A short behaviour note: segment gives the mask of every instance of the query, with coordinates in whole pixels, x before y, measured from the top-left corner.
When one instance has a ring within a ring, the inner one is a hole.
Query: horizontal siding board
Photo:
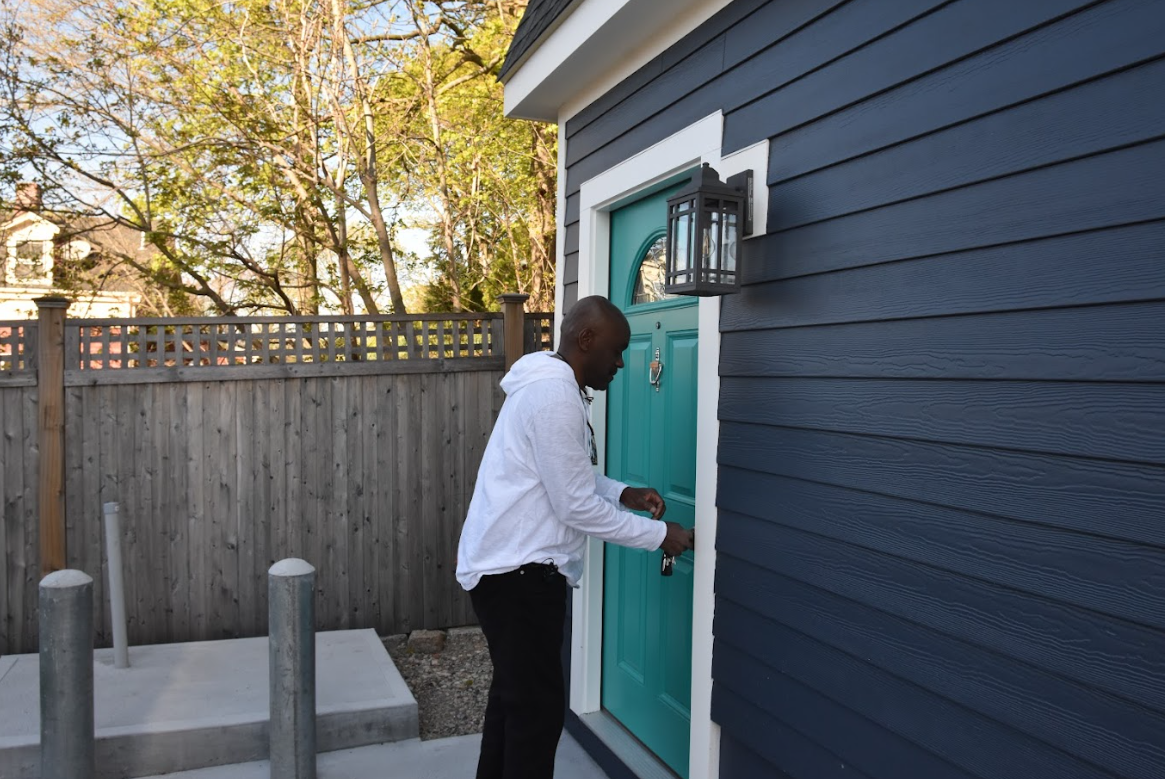
[[[722,510],[718,527],[717,551],[780,572],[784,575],[925,626],[1009,658],[1021,661],[1159,712],[1165,712],[1165,656],[1161,631],[1022,593],[1013,590],[788,528],[782,525]]]
[[[722,337],[720,371],[723,376],[802,376],[837,377],[1150,382],[1165,382],[1165,302],[1133,304],[807,327],[758,332],[746,331],[725,333]]]
[[[739,647],[745,651],[762,644],[779,648],[782,654],[793,651],[778,624],[831,648],[864,661],[974,711],[1120,776],[1156,777],[1165,766],[1165,746],[1160,735],[1165,722],[1161,714],[1064,679],[1030,664],[1002,661],[998,655],[914,623],[881,613],[856,602],[728,557],[718,579],[717,621],[726,636],[750,636]],[[985,750],[1011,755],[1013,740],[1005,729],[994,728],[982,745]],[[1053,771],[1054,756],[1043,755],[1048,764],[1031,775],[1065,777],[1075,760]],[[905,708],[907,702],[895,698],[892,705]]]
[[[579,275],[578,270],[579,252],[576,245],[574,250],[564,255],[564,259],[562,267],[562,278],[564,283],[569,284],[576,283]]]
[[[579,221],[580,217],[580,211],[581,195],[577,190],[565,197],[564,216],[564,225],[568,226]]]
[[[831,539],[1153,627],[1165,627],[1165,549],[1041,525],[802,480],[722,467],[720,473],[721,508]]]
[[[563,244],[565,253],[578,252],[580,240],[579,232],[581,227],[579,223],[566,226],[563,236]]]
[[[874,689],[875,685],[866,685],[863,690],[840,696],[830,696],[785,670],[786,647],[768,646],[760,651],[768,653],[769,663],[764,663],[732,646],[721,643],[715,649],[712,672],[717,682],[747,700],[769,709],[782,721],[794,723],[796,728],[850,765],[859,765],[871,779],[898,779],[902,777],[924,777],[936,779],[973,779],[973,775],[855,711],[852,704],[875,692],[888,693],[887,689]],[[961,721],[962,728],[942,729],[952,741],[965,742],[964,749],[981,737],[980,732]],[[819,674],[841,680],[847,676],[844,661],[832,664],[827,671],[819,670]],[[925,715],[933,713],[933,706],[906,715],[925,727]],[[820,650],[828,656],[829,650],[822,646]],[[933,701],[941,708],[942,701]],[[849,682],[856,681],[850,673]]]
[[[805,77],[772,92],[740,109],[736,121],[765,127],[768,137],[773,137],[916,78],[930,71],[939,69],[1089,5],[1094,0],[1031,0],[1022,4],[1010,3],[1006,0],[963,1],[942,3],[940,8],[834,61]]]
[[[740,60],[752,53],[748,48],[734,49],[730,55],[724,38],[705,44],[706,52],[698,52],[671,70],[665,71],[603,117],[572,137],[568,146],[568,164],[574,164],[668,108],[685,94],[707,92],[716,96],[716,108],[728,111],[756,98],[759,91],[791,85],[834,60],[944,4],[945,0],[882,0],[878,3],[840,3],[835,0],[819,0],[783,10],[779,23],[766,13],[770,26],[763,29],[771,45],[744,62]],[[752,27],[758,24],[746,18],[741,26]],[[726,69],[728,59],[741,64]],[[733,41],[738,44],[742,36],[734,35]]]
[[[878,95],[869,98],[802,127],[772,137],[769,181],[783,180],[1077,84],[1165,54],[1165,21],[1156,0],[1114,0],[1102,3]],[[737,150],[770,136],[768,123],[738,111],[725,116],[725,151]]]
[[[780,768],[796,779],[873,779],[868,774],[827,750],[790,725],[775,718],[766,706],[758,706],[722,685],[715,685],[712,698],[712,719],[722,726],[724,730],[763,759]],[[733,776],[731,779],[759,779],[756,775]],[[771,775],[761,774],[766,779]]]
[[[815,431],[773,428],[727,422],[722,424],[719,463],[741,468],[998,516],[1165,547],[1165,491],[1160,488],[1164,474],[1160,467],[980,449],[950,445]]]
[[[847,4],[850,0],[784,0],[780,2],[768,2],[744,20],[727,31],[727,41],[725,63],[726,69],[751,58],[761,52],[768,54],[775,48],[784,48],[794,34],[808,27],[819,30],[832,11]],[[888,13],[893,14],[898,6],[882,3]],[[779,77],[785,74],[770,66],[769,75]],[[761,80],[759,84],[771,86],[773,82]]]
[[[1080,779],[1115,779],[1114,775],[1095,768],[864,662],[771,621],[752,621],[756,643],[747,643],[743,649],[720,642],[715,649],[713,672],[718,682],[756,704],[766,702],[796,721],[800,729],[820,718],[820,723],[814,732],[826,748],[877,779],[900,779],[904,777],[991,777],[995,779],[1029,779],[1034,776]]]
[[[716,82],[711,82],[704,87],[686,95],[647,122],[641,123],[567,168],[565,191],[571,193],[577,190],[582,183],[590,179],[717,111],[721,109],[722,99],[715,89]]]
[[[1165,81],[1165,59],[1128,71],[908,142],[778,184],[770,189],[771,213],[777,217],[768,230],[778,231],[885,205],[1147,141],[1165,134],[1165,100],[1158,99]]]
[[[724,378],[721,384],[719,414],[720,420],[901,438],[995,448],[1165,465],[1165,388],[1152,384],[1033,382],[892,380],[832,378]]]
[[[1059,679],[1029,666],[1001,663],[991,654],[959,642],[783,578],[747,574],[741,577],[759,588],[749,595],[730,582],[725,585],[733,594],[753,604],[761,594],[837,611],[814,612],[815,618],[797,619],[796,624],[810,623],[808,634],[776,619],[765,618],[724,597],[718,603],[718,616],[735,630],[749,630],[754,639],[732,648],[753,655],[761,664],[858,705],[870,716],[908,734],[979,777],[1089,777],[1155,778],[1162,767],[1162,743],[1153,728],[1160,727],[1160,715]],[[868,653],[858,654],[818,639],[818,634]],[[870,624],[893,626],[898,630],[885,637]],[[723,642],[715,647],[720,657],[735,653]],[[774,590],[788,586],[793,596],[788,600]],[[922,772],[904,771],[900,776],[927,776]],[[775,647],[769,652],[756,652],[760,645]],[[848,689],[860,689],[861,694],[847,694]],[[926,684],[941,688],[939,695]],[[980,748],[969,748],[968,738]]]
[[[715,37],[710,37],[716,28],[704,27],[701,36],[689,50],[682,42],[668,51],[675,62],[668,68],[661,67],[659,57],[644,70],[654,74],[647,80],[638,73],[627,81],[637,86],[633,91],[619,90],[620,101],[612,102],[607,95],[593,107],[604,106],[603,111],[587,110],[585,129],[573,119],[568,122],[568,167],[670,106],[678,97],[710,84],[709,88],[721,96],[722,106],[738,105],[755,97],[760,84],[769,89],[795,79],[842,53],[940,4],[944,0],[884,0],[877,4],[840,2],[836,0],[799,0],[775,10],[772,2]],[[829,14],[840,6],[843,12]]]
[[[575,136],[589,127],[594,121],[602,118],[604,114],[660,76],[664,71],[663,56],[657,56],[630,75],[609,91],[569,118],[565,125],[565,134],[568,142],[566,150]]]
[[[745,294],[725,298],[721,310],[721,329],[727,331],[799,326],[1153,300],[1165,300],[1165,263],[1161,259],[1161,248],[1165,243],[1165,220],[987,248],[753,285]]]
[[[934,43],[919,43],[915,38],[918,27],[927,28],[932,14],[950,4],[950,0],[882,0],[878,2],[817,3],[816,11],[823,14],[807,26],[801,27],[771,47],[743,62],[723,77],[717,86],[724,97],[723,108],[727,114],[743,106],[757,104],[759,109],[745,108],[741,113],[763,121],[770,132],[775,134],[802,121],[799,112],[839,99],[849,99],[850,88],[830,94],[816,94],[824,82],[826,89],[836,88],[835,81],[840,73],[846,73],[856,96],[866,96],[867,82],[877,74],[854,74],[851,70],[854,63],[874,58],[883,63],[888,40],[908,48],[894,57],[904,79],[920,73],[910,59],[919,46],[929,49]],[[798,25],[808,14],[803,13],[787,17],[792,25]],[[797,105],[795,99],[808,100],[807,105]],[[783,23],[776,33],[785,31]]]
[[[671,135],[677,131],[718,110],[723,110],[728,103],[745,100],[756,93],[758,80],[746,73],[738,77],[734,70],[667,102],[666,108],[653,114],[650,121],[641,121],[608,138],[606,143],[592,143],[589,148],[594,149],[584,156],[574,157],[567,169],[566,191],[571,192],[588,179]],[[925,12],[926,8],[936,5],[939,0],[894,0],[895,4],[903,3],[916,14]],[[856,45],[873,34],[862,30]],[[816,45],[808,45],[804,51],[811,52],[821,51]],[[584,140],[576,136],[573,143],[579,143]],[[885,15],[874,15],[874,20]]]
[[[1018,6],[1005,0],[941,3],[941,8],[863,47],[756,103],[774,135],[930,71],[939,68],[1088,5],[1093,0],[1031,0]]]
[[[742,273],[747,284],[770,279],[773,272],[789,277],[1007,243],[1165,218],[1165,191],[1161,189],[1158,171],[1165,168],[1165,141],[1156,141],[949,191],[780,232],[746,243],[749,254],[742,257]],[[779,220],[771,202],[769,219]],[[760,252],[760,260],[748,262]]]
[[[781,771],[727,733],[722,733],[719,748],[720,754],[719,773],[720,779],[793,779],[789,775]]]
[[[567,138],[571,138],[595,121],[618,109],[628,98],[637,102],[644,89],[654,89],[653,81],[681,63],[693,53],[718,37],[754,23],[754,13],[760,8],[762,14],[770,5],[770,0],[734,0],[682,39],[570,118],[566,125]],[[763,40],[747,42],[736,39],[737,57],[749,55],[768,44]],[[818,3],[823,0],[794,0],[795,4]],[[828,0],[835,3],[839,0]]]
[[[572,165],[612,140],[664,109],[687,90],[711,80],[722,72],[725,41],[722,35],[705,43],[670,68],[660,73],[644,88],[637,91],[632,97],[597,116],[583,131],[577,132],[570,137],[566,151],[566,165]]]

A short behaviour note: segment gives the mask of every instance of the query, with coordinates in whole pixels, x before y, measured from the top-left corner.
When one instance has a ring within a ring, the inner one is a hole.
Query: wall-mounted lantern
[[[668,200],[666,277],[665,292],[672,294],[702,296],[722,295],[738,292],[740,285],[740,247],[744,232],[751,232],[753,171],[749,170],[728,178],[726,183],[721,181],[717,172],[706,163],[693,176],[690,183]]]

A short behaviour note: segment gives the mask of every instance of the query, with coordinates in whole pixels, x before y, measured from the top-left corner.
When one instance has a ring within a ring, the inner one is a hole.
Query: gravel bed
[[[383,638],[384,645],[418,703],[420,736],[424,740],[477,733],[481,732],[492,674],[492,669],[486,642],[479,628],[469,627],[446,630],[443,650],[430,654],[410,648],[407,634]]]

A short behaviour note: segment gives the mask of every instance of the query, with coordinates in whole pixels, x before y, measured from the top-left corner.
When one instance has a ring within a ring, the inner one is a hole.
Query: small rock
[[[454,627],[447,630],[444,649],[438,654],[432,655],[415,652],[409,647],[406,635],[382,637],[394,663],[417,701],[422,740],[445,738],[481,732],[492,678],[492,668],[485,640],[477,628],[470,628],[456,634]]]
[[[408,639],[408,634],[395,634],[383,638],[382,641],[387,651],[389,651],[390,655],[401,650],[406,646]]]
[[[446,636],[444,631],[438,630],[415,630],[408,637],[408,648],[415,653],[433,654],[441,652],[445,646]]]
[[[454,627],[447,630],[447,644],[449,649],[477,650],[486,646],[485,639],[479,626]]]

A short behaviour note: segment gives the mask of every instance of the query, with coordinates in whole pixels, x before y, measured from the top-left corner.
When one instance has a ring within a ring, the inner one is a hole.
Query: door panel
[[[646,655],[648,645],[644,607],[648,600],[648,581],[643,561],[636,559],[634,555],[626,555],[615,559],[619,589],[616,596],[625,607],[619,611],[619,628],[617,636],[617,651],[616,658],[621,672],[629,674],[639,685],[645,681]],[[639,550],[625,550],[643,556],[647,554]]]
[[[652,434],[652,420],[649,414],[629,414],[624,423],[623,434],[619,438],[621,472],[627,477],[621,481],[638,486],[646,485],[650,477],[650,465]],[[624,368],[622,372],[641,376],[647,373],[653,355],[651,334],[637,334],[632,337],[630,344],[624,355]],[[621,408],[644,408],[649,401],[648,394],[650,390],[646,383],[624,382],[614,391],[621,394]]]
[[[665,472],[666,476],[667,498],[694,502],[696,467],[695,457],[697,400],[695,378],[697,374],[697,339],[695,331],[668,332],[665,362],[666,370],[678,377],[692,377],[691,381],[674,382],[668,387],[669,391],[662,399],[664,406],[664,418],[667,422],[667,445],[664,450],[669,458]]]
[[[611,214],[611,300],[626,313],[633,334],[624,357],[625,366],[608,391],[607,474],[631,485],[656,487],[668,503],[666,519],[690,528],[694,523],[697,322],[695,302],[684,298],[633,304],[638,264],[664,230],[667,193],[660,193]],[[661,551],[644,552],[606,544],[604,586],[602,707],[682,777],[687,777],[690,728],[693,564],[690,554],[676,560],[672,577],[660,576]],[[649,371],[657,352],[664,367],[658,389],[650,384]]]

